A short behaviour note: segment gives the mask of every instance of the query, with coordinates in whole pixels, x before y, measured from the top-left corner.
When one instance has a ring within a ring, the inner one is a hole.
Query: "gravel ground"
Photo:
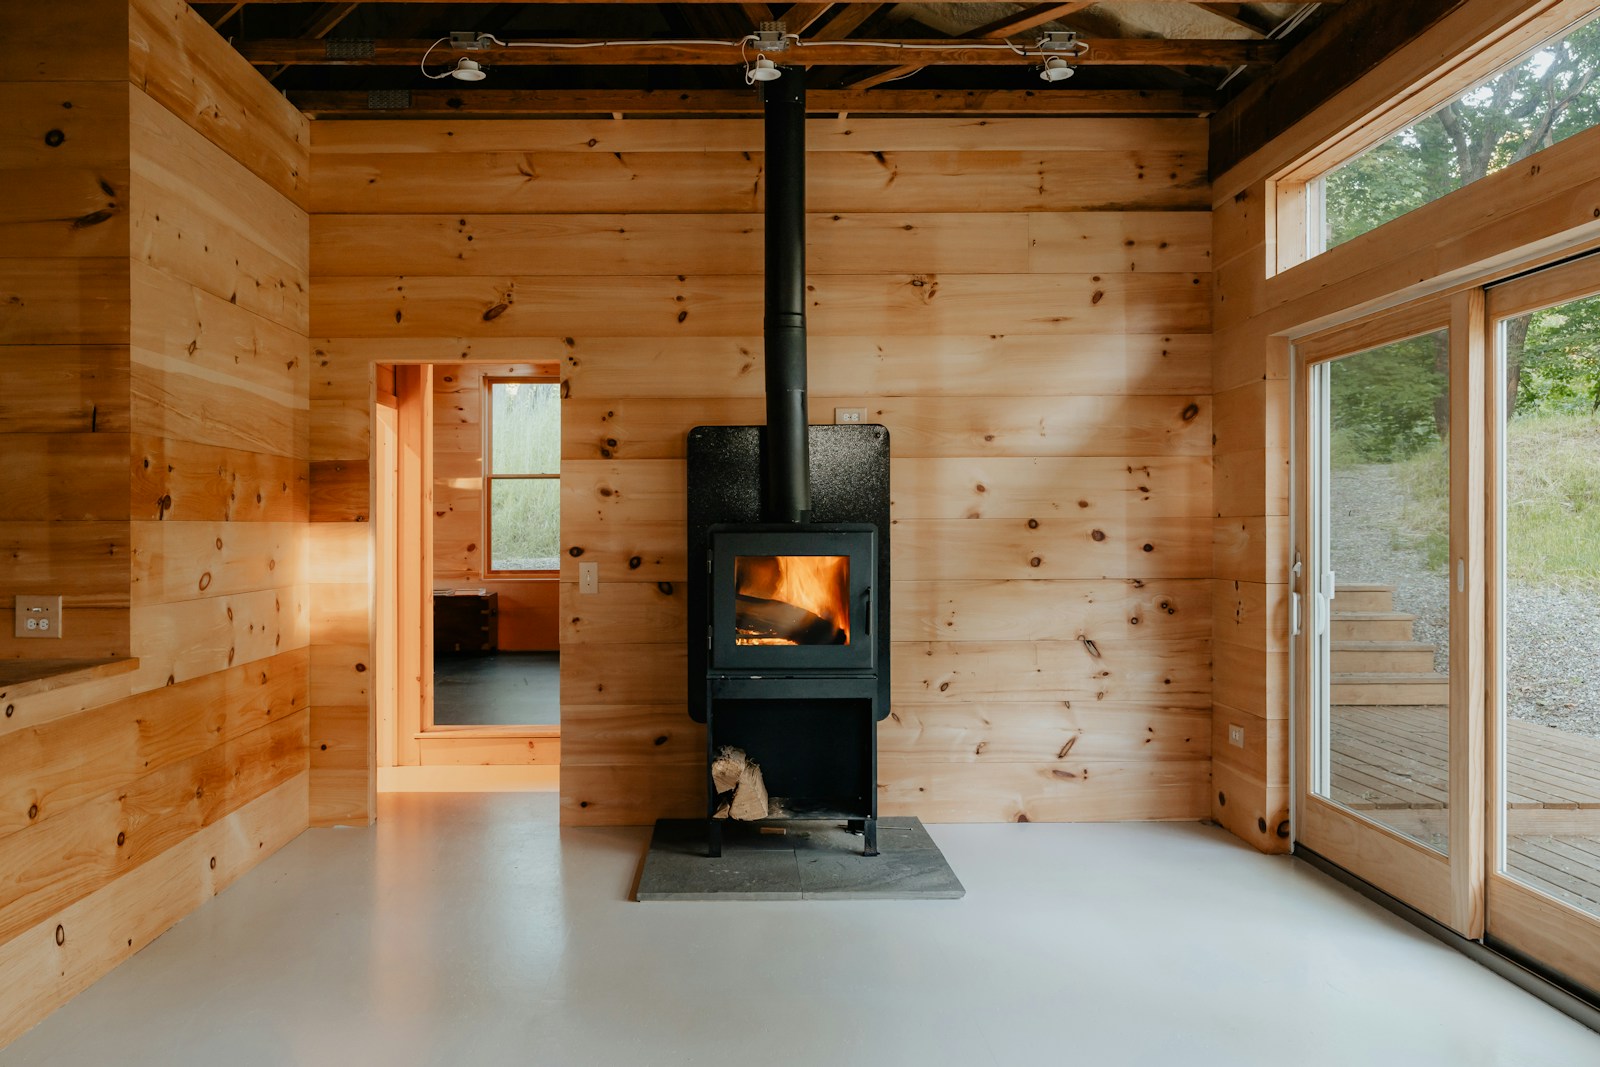
[[[1509,591],[1507,609],[1509,687],[1512,717],[1592,737],[1600,737],[1600,613],[1587,595],[1558,589],[1523,586]],[[1447,630],[1449,589],[1446,571],[1429,569],[1422,552],[1399,544],[1400,514],[1407,496],[1388,465],[1374,464],[1337,470],[1333,490],[1334,568],[1339,584],[1394,584],[1395,610],[1416,614],[1415,640],[1436,645],[1436,670],[1448,672]]]

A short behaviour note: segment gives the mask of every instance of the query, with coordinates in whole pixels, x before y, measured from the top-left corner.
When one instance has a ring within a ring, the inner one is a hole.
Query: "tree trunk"
[[[1506,320],[1504,332],[1505,365],[1505,413],[1508,421],[1513,416],[1519,392],[1520,372],[1526,340],[1531,321],[1531,314],[1525,314]]]

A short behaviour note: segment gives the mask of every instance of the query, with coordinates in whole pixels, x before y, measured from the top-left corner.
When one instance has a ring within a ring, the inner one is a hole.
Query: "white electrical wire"
[[[1037,58],[1063,55],[1078,56],[1089,50],[1086,43],[1075,40],[1072,52],[1019,46],[1009,40],[991,43],[979,41],[963,41],[916,43],[858,40],[824,41],[804,40],[792,33],[783,35],[783,40],[792,43],[796,50],[812,47],[863,47],[909,52],[932,52],[978,50],[1005,50],[1024,58]],[[477,35],[475,40],[481,48],[486,42],[502,48],[588,49],[648,45],[684,46],[718,46],[737,47],[744,67],[747,85],[753,82],[751,62],[748,56],[748,45],[761,42],[758,35],[750,34],[733,41],[701,39],[650,39],[582,41],[503,41],[491,34]],[[433,75],[426,70],[426,62],[434,49],[452,39],[447,36],[434,41],[424,53],[419,64],[422,74],[432,81],[452,77],[452,70]],[[757,59],[764,58],[764,53],[758,52]],[[910,77],[914,71],[900,77]]]
[[[422,57],[419,63],[419,68],[424,76],[432,80],[442,80],[451,76],[449,71],[437,75],[429,73],[426,68],[426,63],[429,55],[440,44],[448,41],[450,37],[442,37],[431,44]]]

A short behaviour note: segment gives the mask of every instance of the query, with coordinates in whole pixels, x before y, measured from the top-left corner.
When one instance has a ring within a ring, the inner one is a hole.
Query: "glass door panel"
[[[1471,579],[1475,527],[1458,516],[1471,503],[1470,477],[1482,463],[1463,447],[1483,392],[1461,387],[1470,369],[1482,369],[1482,346],[1465,342],[1482,331],[1482,298],[1474,295],[1420,304],[1297,341],[1295,528],[1291,603],[1300,633],[1295,648],[1297,846],[1320,854],[1460,933],[1476,937],[1482,930],[1483,795],[1471,787],[1482,758],[1482,684],[1471,672],[1463,619],[1478,602]]]
[[[1600,988],[1600,650],[1600,367],[1600,266],[1582,262],[1508,284],[1491,294],[1499,372],[1491,410],[1495,457],[1493,525],[1497,574],[1490,632],[1496,655],[1490,697],[1495,700],[1495,832],[1490,885],[1489,933],[1593,988]]]
[[[1314,733],[1318,746],[1314,792],[1320,796],[1443,854],[1449,851],[1449,359],[1449,331],[1440,330],[1331,360],[1314,368],[1325,402],[1324,445],[1321,451],[1322,531],[1318,587],[1313,595],[1319,681]]]

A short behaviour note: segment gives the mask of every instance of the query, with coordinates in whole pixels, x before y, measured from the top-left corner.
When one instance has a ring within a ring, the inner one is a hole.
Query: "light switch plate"
[[[61,638],[62,596],[40,596],[16,595],[15,600],[15,636],[19,638],[56,639]]]
[[[1234,724],[1229,724],[1228,729],[1228,740],[1229,744],[1235,747],[1243,748],[1245,741],[1245,732],[1243,726]]]
[[[835,424],[861,424],[865,422],[865,408],[858,408],[835,407]]]
[[[579,574],[579,592],[583,594],[598,594],[598,563],[586,562],[578,564]]]

